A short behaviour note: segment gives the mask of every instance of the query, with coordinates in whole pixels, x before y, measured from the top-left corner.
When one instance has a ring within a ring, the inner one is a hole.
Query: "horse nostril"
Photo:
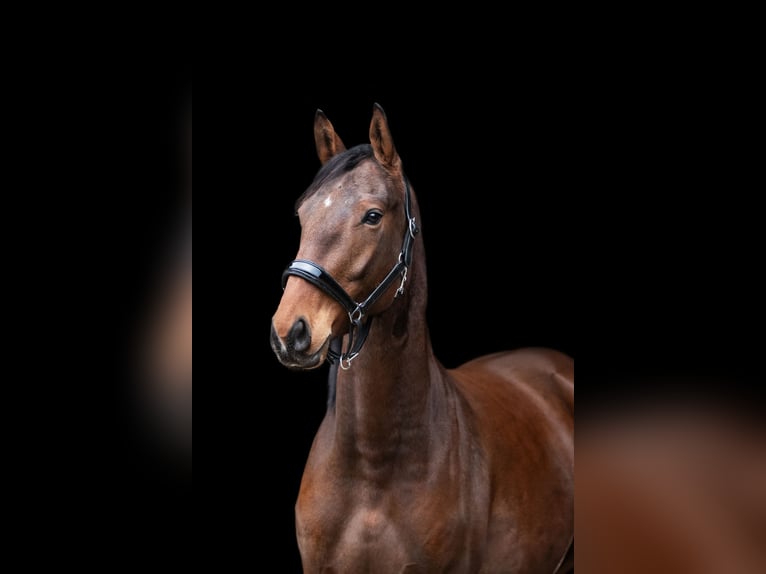
[[[288,334],[287,340],[288,346],[296,351],[301,352],[306,351],[309,347],[311,343],[311,337],[310,330],[306,322],[303,318],[299,318],[292,326]]]

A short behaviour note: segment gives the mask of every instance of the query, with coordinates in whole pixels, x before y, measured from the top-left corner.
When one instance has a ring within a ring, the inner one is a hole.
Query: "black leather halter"
[[[367,337],[372,321],[372,317],[365,318],[367,312],[396,279],[401,276],[401,282],[394,297],[402,295],[407,277],[407,272],[411,263],[414,240],[419,230],[411,211],[411,194],[409,184],[405,176],[405,214],[407,223],[402,246],[397,262],[384,278],[362,302],[356,302],[330,274],[318,264],[310,260],[298,259],[292,261],[282,274],[282,284],[283,290],[290,275],[300,277],[319,288],[338,302],[347,312],[350,320],[348,349],[343,353],[339,342],[334,341],[328,353],[328,361],[333,365],[337,359],[343,369],[348,369],[352,361],[359,353]]]

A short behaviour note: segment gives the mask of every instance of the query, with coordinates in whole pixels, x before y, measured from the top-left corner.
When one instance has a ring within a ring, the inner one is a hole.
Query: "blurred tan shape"
[[[766,443],[762,427],[723,409],[666,407],[639,411],[628,416],[595,422],[578,429],[575,508],[578,570],[588,574],[613,573],[668,573],[753,574],[766,572]]]

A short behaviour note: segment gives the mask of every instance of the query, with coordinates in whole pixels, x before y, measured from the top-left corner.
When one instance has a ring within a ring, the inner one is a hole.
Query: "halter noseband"
[[[288,277],[292,275],[302,278],[320,289],[337,301],[347,311],[350,321],[348,350],[344,353],[339,339],[333,340],[326,359],[333,365],[337,359],[343,369],[348,369],[352,361],[359,353],[367,337],[372,321],[372,316],[363,322],[366,313],[400,275],[402,280],[394,297],[402,295],[407,277],[408,268],[411,264],[414,241],[419,229],[411,212],[411,195],[409,183],[405,176],[405,214],[407,223],[402,246],[397,262],[384,278],[363,302],[356,302],[330,274],[318,264],[310,260],[298,259],[291,262],[282,274],[282,287],[285,287]]]

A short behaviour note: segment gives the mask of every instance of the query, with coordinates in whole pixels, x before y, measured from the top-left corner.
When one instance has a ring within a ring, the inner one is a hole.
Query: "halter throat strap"
[[[339,352],[336,345],[332,345],[328,355],[328,361],[333,362],[338,359],[342,368],[348,369],[352,360],[358,355],[367,337],[372,321],[372,317],[366,317],[367,312],[398,278],[401,282],[395,296],[402,295],[407,276],[407,271],[411,264],[414,241],[419,229],[411,212],[411,193],[409,183],[405,176],[405,213],[407,224],[400,253],[396,263],[384,278],[362,302],[355,301],[331,275],[318,264],[310,260],[298,259],[291,262],[282,274],[282,284],[283,290],[290,275],[302,278],[326,293],[341,305],[348,314],[350,320],[348,349],[344,352]]]

